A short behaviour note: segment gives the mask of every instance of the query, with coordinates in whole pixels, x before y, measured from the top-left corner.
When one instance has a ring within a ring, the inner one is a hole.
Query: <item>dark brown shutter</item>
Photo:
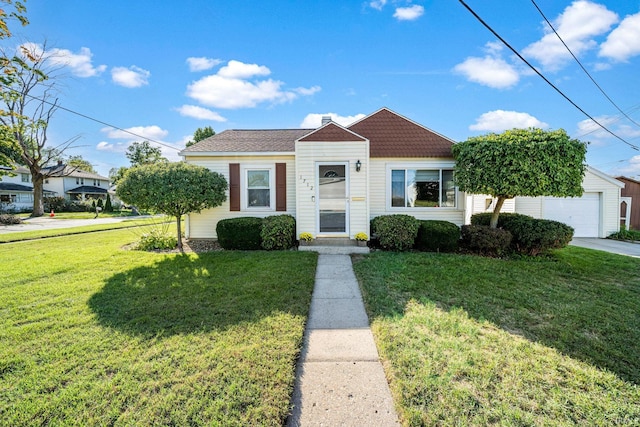
[[[240,165],[237,163],[230,163],[229,166],[229,189],[230,207],[230,211],[240,211]]]
[[[287,211],[286,194],[286,163],[276,163],[276,211]]]

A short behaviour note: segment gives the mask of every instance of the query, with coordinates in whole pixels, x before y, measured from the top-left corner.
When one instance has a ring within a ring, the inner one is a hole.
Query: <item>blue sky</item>
[[[572,136],[590,142],[587,163],[607,173],[640,176],[640,152],[593,126],[585,116],[553,90],[495,38],[457,1],[428,0],[320,1],[137,1],[27,0],[29,26],[15,31],[16,37],[4,43],[6,47],[24,42],[47,43],[47,51],[62,67],[60,102],[62,106],[162,143],[163,153],[172,160],[198,127],[211,126],[218,132],[232,128],[291,128],[319,126],[320,116],[330,114],[343,125],[385,106],[459,142],[471,136],[516,127],[564,128]],[[537,3],[578,58],[615,103],[636,122],[640,122],[640,0],[573,1],[537,0]],[[546,25],[531,1],[466,0],[467,4],[578,105],[632,145],[640,146],[640,127],[628,120],[601,94]],[[79,136],[70,154],[80,154],[105,176],[112,167],[129,165],[124,153],[131,141],[143,140],[99,123],[59,110],[51,121],[49,137],[54,144]]]

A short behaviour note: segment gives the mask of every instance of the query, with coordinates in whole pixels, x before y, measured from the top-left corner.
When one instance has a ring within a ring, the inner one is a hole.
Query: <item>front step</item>
[[[314,239],[310,242],[305,244],[301,242],[301,244],[298,249],[300,251],[313,251],[322,254],[349,254],[356,253],[365,254],[370,252],[368,246],[359,246],[357,241],[348,238],[336,237],[322,237]]]
[[[309,243],[310,246],[358,246],[355,240],[350,239],[346,237],[318,237]]]

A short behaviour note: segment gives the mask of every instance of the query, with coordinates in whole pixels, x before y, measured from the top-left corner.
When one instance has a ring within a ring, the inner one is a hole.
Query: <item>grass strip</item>
[[[502,260],[451,254],[403,253],[375,253],[355,261],[355,270],[361,284],[372,327],[399,412],[405,425],[640,425],[640,260],[576,247],[568,247],[545,259]]]
[[[122,250],[123,246],[138,238],[132,230],[111,231],[0,245],[0,274],[3,278],[0,289],[0,426],[56,425],[281,425],[286,417],[314,281],[316,254],[301,252],[216,252],[200,254],[164,254]]]

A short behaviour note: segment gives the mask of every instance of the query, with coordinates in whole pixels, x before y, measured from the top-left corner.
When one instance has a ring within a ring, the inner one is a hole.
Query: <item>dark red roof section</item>
[[[454,142],[442,136],[385,108],[384,108],[347,128],[352,131],[369,139],[370,143],[370,157],[406,157],[410,158],[427,157],[452,158],[451,148]]]
[[[330,123],[325,126],[299,139],[302,142],[336,142],[359,141],[366,141],[366,139],[360,136],[348,131],[334,123]]]

